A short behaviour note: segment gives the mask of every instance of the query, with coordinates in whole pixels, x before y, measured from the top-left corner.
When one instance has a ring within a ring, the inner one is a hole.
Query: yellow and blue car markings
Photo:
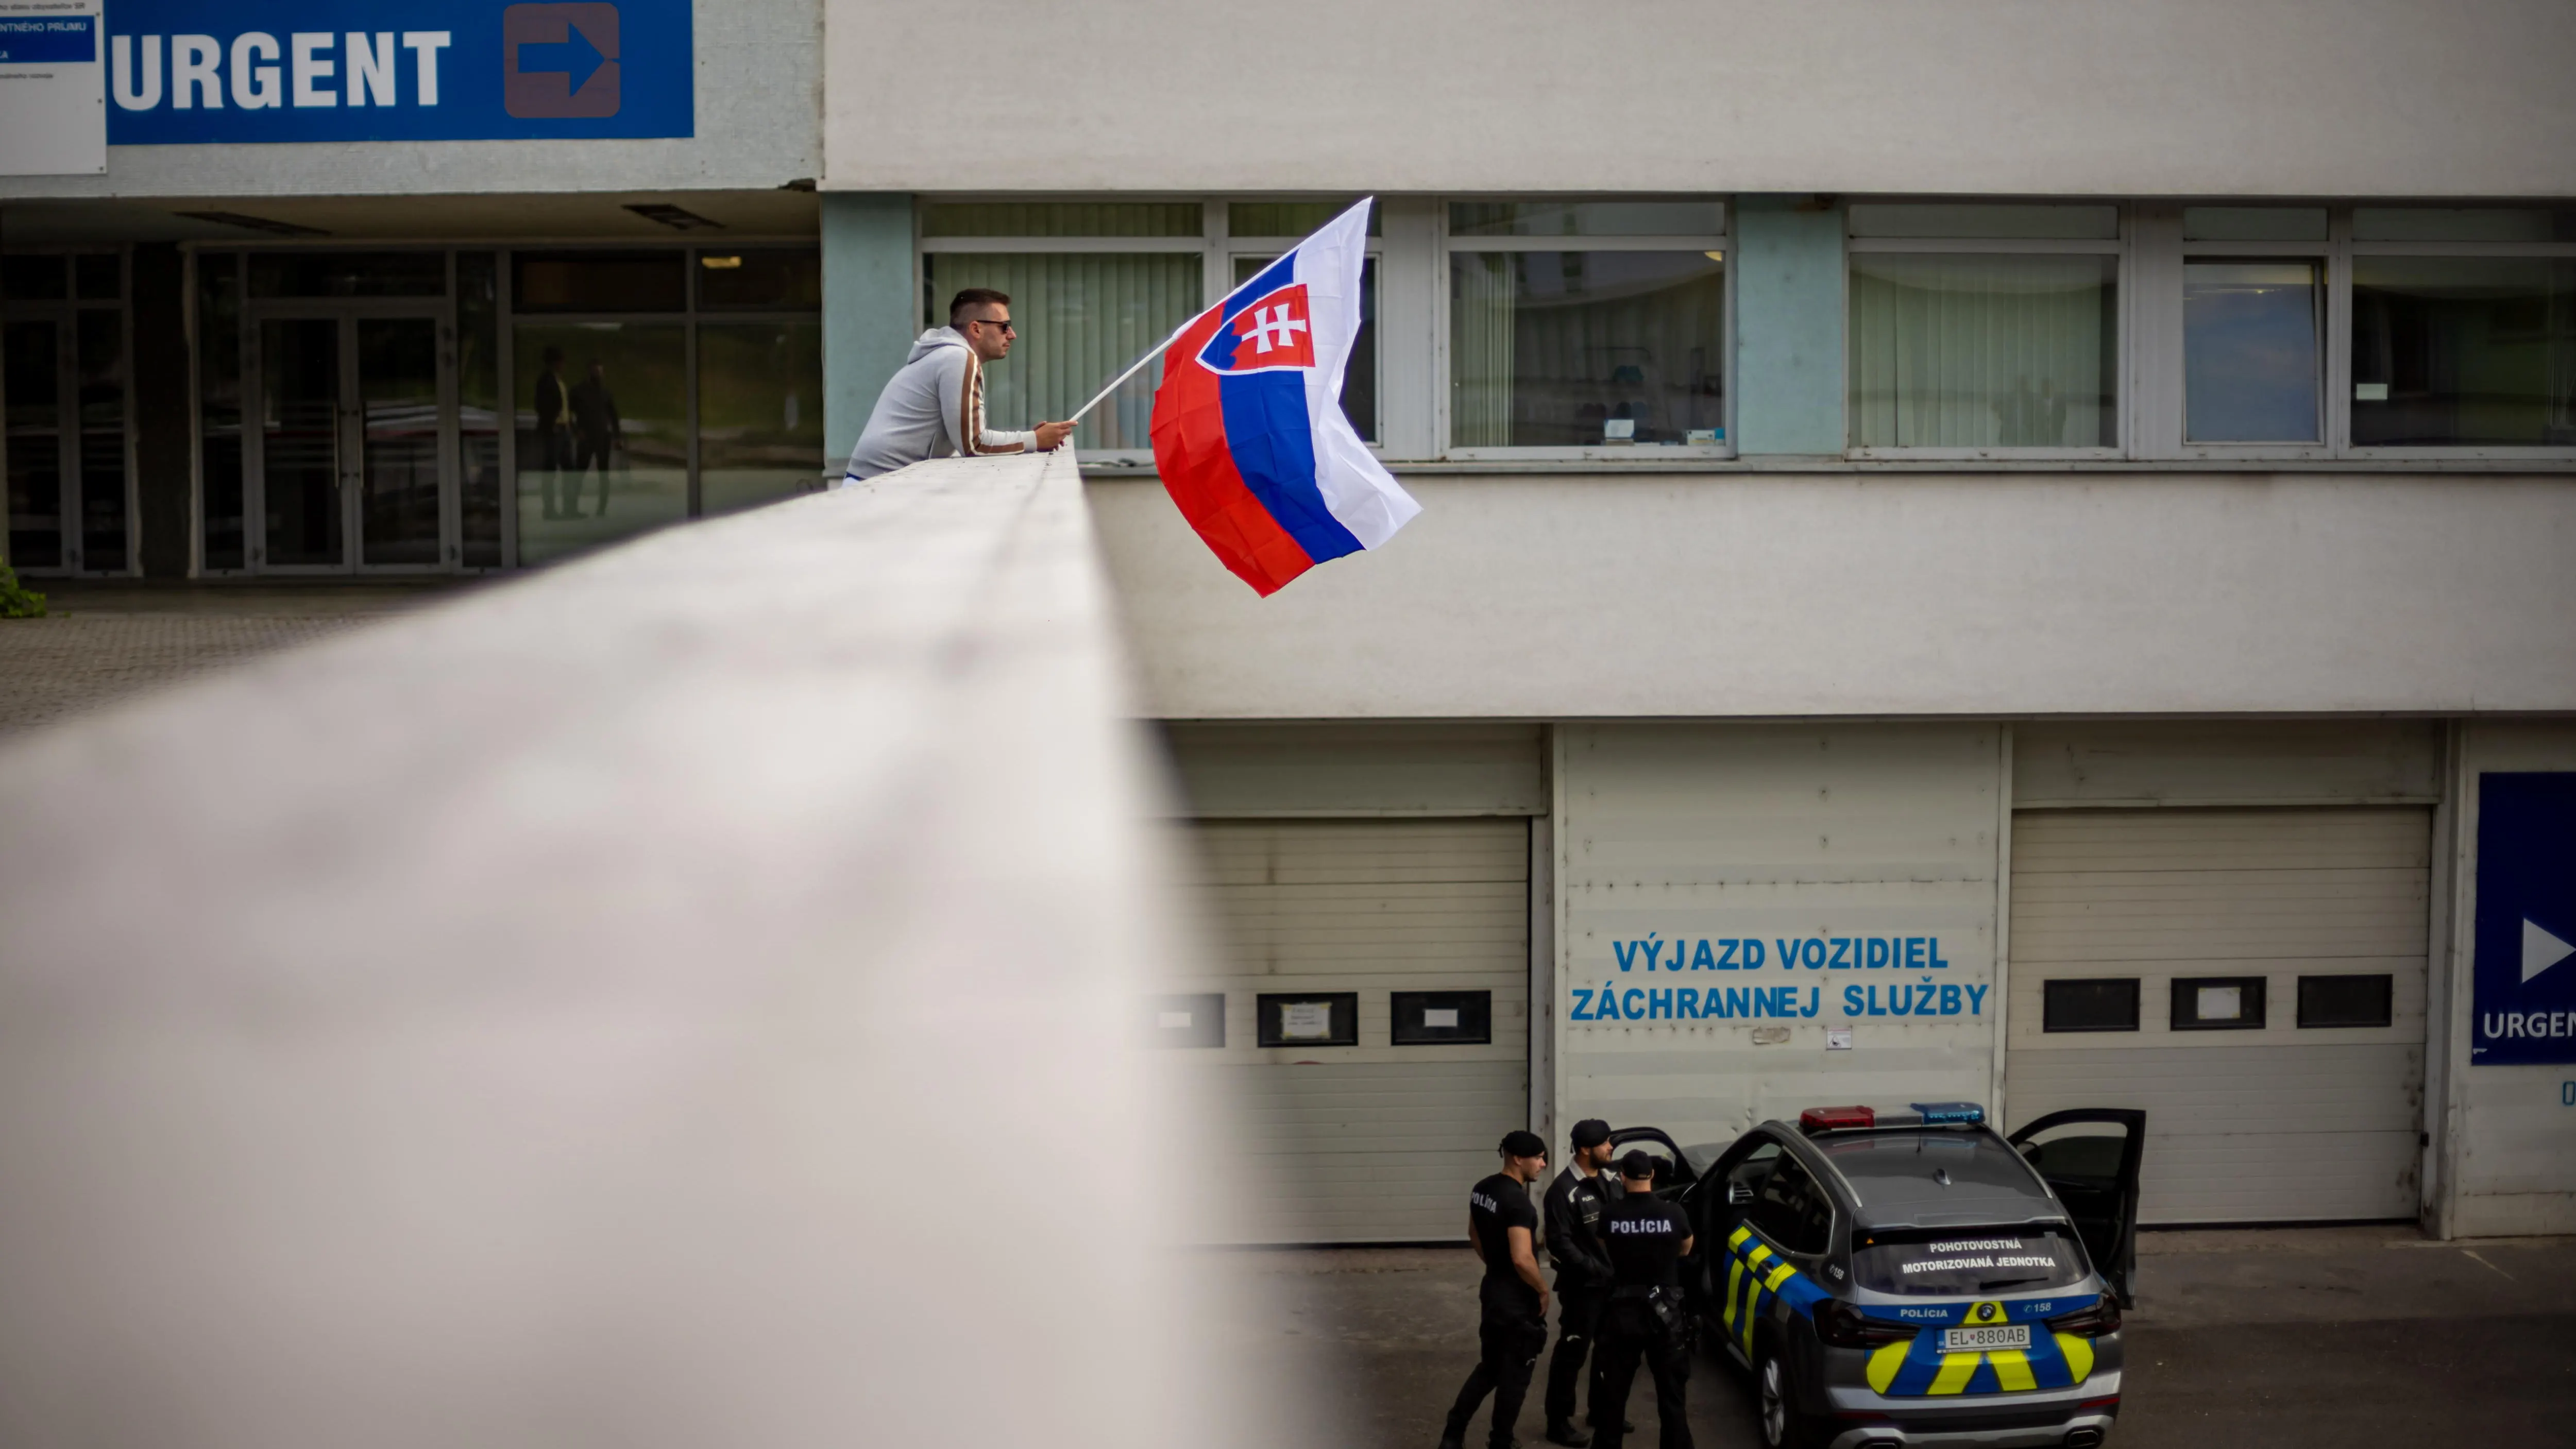
[[[2095,1349],[2088,1338],[2049,1332],[2041,1320],[2075,1312],[2099,1300],[2095,1294],[2011,1302],[1991,1300],[1951,1305],[1939,1320],[1927,1318],[1920,1309],[1909,1312],[1905,1326],[1921,1328],[1913,1339],[1885,1345],[1870,1353],[1865,1378],[1874,1392],[1891,1397],[1989,1394],[2073,1387],[2091,1374]],[[1943,1353],[1939,1347],[1942,1327],[2000,1325],[2012,1323],[2033,1323],[2032,1347]]]
[[[2095,1353],[2090,1339],[2047,1331],[2042,1320],[2077,1312],[2098,1302],[2098,1294],[2017,1301],[1990,1300],[1908,1308],[1901,1326],[1919,1329],[1912,1339],[1888,1344],[1870,1352],[1865,1378],[1873,1391],[1888,1397],[1955,1396],[2073,1387],[2090,1377]],[[1776,1299],[1811,1320],[1815,1305],[1831,1296],[1743,1226],[1728,1237],[1729,1262],[1722,1317],[1725,1328],[1749,1358],[1761,1313]],[[2033,1323],[2032,1346],[2026,1350],[1940,1351],[1940,1328]],[[1864,1315],[1884,1321],[1896,1321],[1864,1308]]]
[[[1815,1304],[1831,1296],[1760,1240],[1749,1226],[1737,1228],[1727,1240],[1729,1263],[1722,1320],[1728,1332],[1749,1358],[1752,1352],[1755,1327],[1763,1310],[1777,1299],[1801,1315],[1811,1317]]]

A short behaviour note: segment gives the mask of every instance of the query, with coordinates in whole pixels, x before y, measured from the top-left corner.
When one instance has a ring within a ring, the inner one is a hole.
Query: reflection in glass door
[[[453,423],[442,318],[346,308],[261,319],[257,332],[261,407],[259,474],[264,550],[254,562],[267,570],[422,570],[449,567],[457,561],[449,429]]]
[[[268,319],[260,327],[262,513],[265,537],[262,563],[269,568],[327,568],[343,566],[346,562],[340,438],[340,318]]]
[[[355,318],[355,382],[359,401],[361,438],[357,459],[361,567],[433,567],[441,563],[442,515],[441,419],[437,322],[425,317]]]

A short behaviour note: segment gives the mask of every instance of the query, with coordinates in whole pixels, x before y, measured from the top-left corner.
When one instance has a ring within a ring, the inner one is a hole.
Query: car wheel
[[[1766,1347],[1760,1356],[1756,1368],[1757,1410],[1762,1442],[1771,1449],[1802,1449],[1807,1442],[1804,1423],[1786,1380],[1787,1371],[1780,1355]]]

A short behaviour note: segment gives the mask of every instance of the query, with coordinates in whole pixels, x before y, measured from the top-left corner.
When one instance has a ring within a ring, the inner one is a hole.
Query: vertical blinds
[[[1924,255],[1864,253],[1853,256],[1850,298],[1850,413],[1853,444],[1863,447],[2115,447],[2116,258],[2106,255]]]
[[[931,326],[945,323],[947,300],[964,287],[987,287],[1009,294],[1021,334],[1008,359],[985,372],[988,425],[1016,430],[1067,417],[1109,379],[1188,320],[1201,306],[1203,258],[1194,252],[1133,254],[933,253],[923,258]],[[1093,412],[1087,443],[1095,449],[1150,448],[1150,412],[1163,365],[1157,359]]]

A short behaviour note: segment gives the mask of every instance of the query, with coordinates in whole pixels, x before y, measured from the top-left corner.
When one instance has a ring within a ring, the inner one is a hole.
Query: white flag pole
[[[1072,415],[1067,421],[1077,423],[1094,407],[1165,351],[1181,334],[1176,332],[1140,357]],[[1195,315],[1181,330],[1185,331],[1199,319]]]
[[[1171,335],[1142,355],[1065,421],[1077,423],[1092,409],[1169,348],[1184,333],[1210,311],[1221,307],[1234,296],[1258,280],[1261,273],[1257,272],[1227,293],[1212,307],[1194,315]],[[1287,250],[1292,253],[1314,234],[1309,235]],[[1356,204],[1361,207],[1369,206],[1375,198],[1369,197]]]

